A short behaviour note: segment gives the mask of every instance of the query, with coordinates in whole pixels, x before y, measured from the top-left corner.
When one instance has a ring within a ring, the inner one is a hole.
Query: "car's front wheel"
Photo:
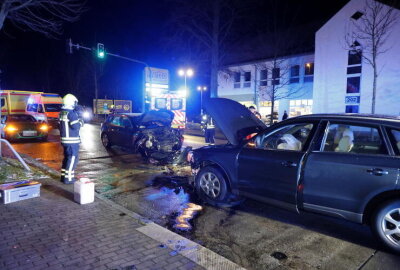
[[[212,205],[216,206],[220,206],[221,204],[225,204],[229,195],[227,181],[225,177],[219,169],[215,167],[211,166],[206,166],[201,169],[197,175],[196,180],[196,189],[197,193],[201,199]]]
[[[112,146],[110,140],[109,136],[105,133],[104,132],[101,136],[101,140],[103,145],[106,149],[110,148]]]
[[[400,253],[400,200],[393,200],[385,203],[378,207],[372,217],[371,223],[372,229],[376,237],[388,248],[396,253]]]

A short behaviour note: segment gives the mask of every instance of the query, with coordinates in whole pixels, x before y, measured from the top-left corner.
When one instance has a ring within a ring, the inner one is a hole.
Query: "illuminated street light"
[[[192,77],[194,75],[194,71],[193,70],[189,68],[189,69],[186,70],[186,74],[188,77]]]
[[[187,92],[187,77],[191,77],[195,74],[194,73],[193,69],[189,68],[185,69],[179,69],[178,71],[178,75],[182,77],[184,77],[184,83],[185,89]]]
[[[199,86],[198,85],[197,90],[201,92],[201,115],[203,115],[203,111],[202,100],[202,96],[204,91],[207,91],[207,86]]]

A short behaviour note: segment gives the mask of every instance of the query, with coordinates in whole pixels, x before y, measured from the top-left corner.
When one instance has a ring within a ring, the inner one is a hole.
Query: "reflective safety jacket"
[[[64,144],[78,144],[81,142],[79,133],[80,129],[83,125],[83,121],[79,118],[77,113],[73,110],[66,109],[62,109],[59,115],[59,119],[60,123],[59,127],[61,139],[61,143]]]
[[[215,127],[213,119],[208,115],[204,115],[203,118],[204,116],[202,123],[203,121],[202,126],[206,129],[214,129]]]

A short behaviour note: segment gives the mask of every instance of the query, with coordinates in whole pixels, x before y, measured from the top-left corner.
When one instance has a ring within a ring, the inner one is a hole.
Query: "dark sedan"
[[[143,114],[111,114],[102,125],[101,130],[101,138],[103,145],[107,148],[116,145],[132,149],[134,152],[138,152],[144,157],[167,162],[171,161],[175,158],[175,154],[181,149],[183,142],[183,137],[180,131],[171,128],[171,123],[173,119],[173,113],[169,111],[150,111]]]
[[[30,115],[20,114],[13,114],[11,115],[6,115],[2,116],[1,121],[1,136],[6,139],[10,141],[22,140],[31,139],[38,139],[43,141],[47,140],[49,130],[49,126],[45,122],[37,121],[34,117]]]
[[[355,222],[369,224],[380,241],[394,251],[400,252],[400,192],[399,188],[400,156],[400,118],[387,116],[347,114],[327,115],[310,115],[291,118],[268,128],[243,106],[230,99],[211,99],[206,106],[207,111],[225,134],[230,143],[224,146],[206,147],[194,150],[188,157],[195,175],[195,186],[200,198],[213,205],[232,204],[244,197],[251,198],[298,212],[307,211],[346,219]],[[251,140],[243,139],[251,133],[258,133]]]

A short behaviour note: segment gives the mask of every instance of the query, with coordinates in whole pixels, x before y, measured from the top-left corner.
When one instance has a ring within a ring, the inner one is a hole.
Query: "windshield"
[[[45,111],[48,112],[60,112],[61,110],[62,104],[44,104],[45,108]]]
[[[9,116],[8,117],[7,122],[36,122],[36,119],[33,117],[29,115],[11,115]]]

